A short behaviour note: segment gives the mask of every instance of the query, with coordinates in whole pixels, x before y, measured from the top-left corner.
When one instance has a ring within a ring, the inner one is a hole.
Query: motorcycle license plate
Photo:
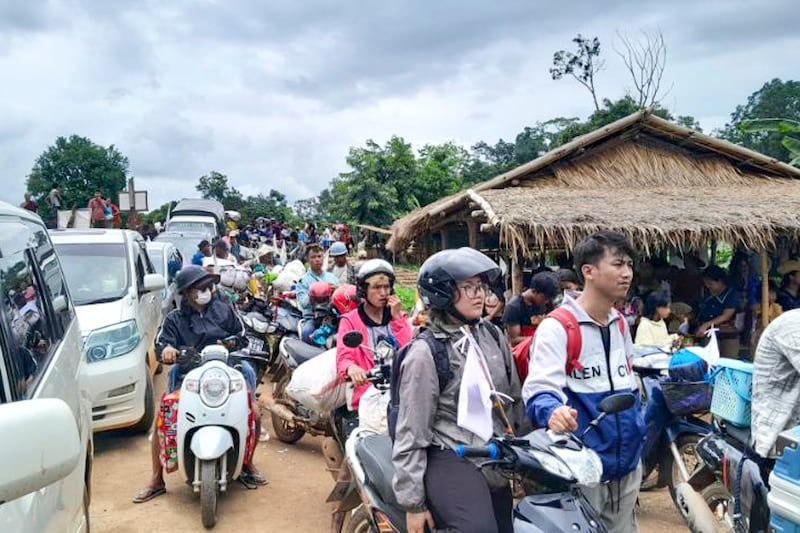
[[[251,336],[247,336],[249,343],[248,348],[253,351],[263,352],[264,344],[264,340]]]

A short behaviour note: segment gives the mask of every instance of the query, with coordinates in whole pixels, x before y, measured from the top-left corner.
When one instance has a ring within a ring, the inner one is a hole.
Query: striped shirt
[[[751,432],[755,450],[759,455],[766,457],[774,454],[773,448],[780,432],[800,424],[800,308],[784,313],[769,324],[763,333],[757,346],[754,361]]]

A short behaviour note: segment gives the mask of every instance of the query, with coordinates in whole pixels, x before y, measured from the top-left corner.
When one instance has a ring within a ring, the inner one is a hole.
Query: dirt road
[[[306,436],[296,445],[286,445],[272,438],[256,450],[256,463],[269,479],[270,485],[249,491],[237,482],[219,502],[219,522],[214,531],[221,533],[242,533],[253,531],[290,533],[327,532],[329,524],[329,507],[325,500],[333,484],[320,453],[318,439]],[[130,501],[135,492],[146,483],[150,473],[149,444],[146,437],[125,432],[111,432],[96,436],[93,496],[91,511],[92,528],[95,533],[150,533],[161,532],[178,533],[202,531],[199,500],[175,473],[167,477],[167,494],[144,504],[135,505]],[[666,491],[642,493],[640,501],[640,530],[644,533],[678,533],[686,530]],[[163,391],[164,376],[157,376],[157,387]],[[266,428],[272,429],[266,416]]]

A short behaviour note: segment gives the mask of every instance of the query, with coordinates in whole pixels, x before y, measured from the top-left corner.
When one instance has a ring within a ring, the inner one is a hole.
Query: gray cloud
[[[585,90],[569,80],[551,81],[548,72],[554,49],[572,48],[571,38],[577,33],[600,36],[608,69],[600,77],[601,96],[619,97],[628,83],[611,46],[616,30],[661,27],[669,49],[667,80],[675,85],[666,102],[679,113],[695,115],[718,125],[733,108],[768,79],[792,76],[792,53],[800,44],[789,15],[795,7],[787,0],[769,2],[714,0],[641,1],[629,0],[550,2],[511,1],[502,3],[412,0],[390,3],[306,1],[254,2],[247,0],[204,2],[185,0],[120,3],[101,0],[74,0],[68,3],[0,1],[0,68],[7,78],[0,91],[0,155],[6,174],[15,185],[2,190],[0,197],[17,202],[34,159],[58,136],[79,133],[103,145],[116,144],[130,159],[132,173],[151,190],[151,203],[158,205],[173,196],[191,196],[197,177],[213,169],[229,174],[232,185],[252,194],[278,188],[292,200],[319,192],[344,166],[347,148],[372,138],[381,143],[395,132],[417,145],[454,139],[468,146],[479,140],[512,139],[525,125],[557,116],[585,116],[592,110]]]

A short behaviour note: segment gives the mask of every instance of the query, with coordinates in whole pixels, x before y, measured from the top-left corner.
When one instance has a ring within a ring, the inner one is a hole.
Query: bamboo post
[[[476,222],[472,220],[467,220],[468,237],[469,247],[476,249],[478,248],[478,227]]]
[[[769,265],[767,251],[763,249],[760,253],[761,269],[762,282],[761,293],[761,325],[763,329],[768,325],[769,321]]]
[[[448,229],[444,228],[440,231],[441,245],[441,249],[444,250],[448,248],[447,230]]]
[[[516,250],[513,250],[511,257],[511,271],[512,293],[515,295],[520,294],[524,291],[523,282],[523,269],[522,260],[523,262],[522,254]]]

